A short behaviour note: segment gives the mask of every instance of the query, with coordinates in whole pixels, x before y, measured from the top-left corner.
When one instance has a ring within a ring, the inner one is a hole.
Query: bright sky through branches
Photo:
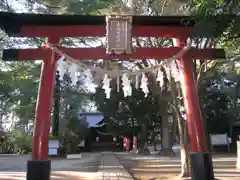
[[[29,11],[27,4],[28,3],[24,0],[9,0],[8,3],[8,4],[10,7],[10,9],[13,9],[16,13],[37,13],[36,8],[37,10],[37,5],[33,5],[33,10],[30,12]],[[4,128],[5,130],[9,130],[9,129],[12,125],[12,121],[10,120],[14,118],[14,124],[19,120],[17,117],[13,116],[13,112],[5,116],[4,117],[4,123],[5,121]],[[93,92],[95,91],[95,84],[92,83],[92,78],[91,80],[90,74],[87,74],[85,78],[85,81],[84,86],[88,91]],[[89,102],[89,104],[88,105],[83,107],[87,111],[91,112],[96,110],[95,106],[93,102]],[[28,48],[29,46],[30,45],[22,44],[16,44],[14,48]],[[36,63],[40,63],[42,61],[36,61]],[[17,39],[19,38],[14,38]],[[23,39],[25,38],[20,38]],[[81,44],[80,46],[82,46]],[[33,47],[32,45],[31,47]],[[26,41],[26,38],[25,39]]]
[[[14,10],[14,11],[18,13],[27,12],[25,7],[24,4],[26,3],[25,0],[11,0],[7,2],[9,3],[9,4]]]

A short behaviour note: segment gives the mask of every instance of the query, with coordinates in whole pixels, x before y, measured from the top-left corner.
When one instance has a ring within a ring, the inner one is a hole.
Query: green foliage
[[[112,0],[100,0],[96,1],[90,0],[84,0],[80,1],[76,0],[71,0],[73,1],[69,1],[68,8],[67,7],[67,12],[71,12],[77,14],[93,14],[91,15],[101,14],[101,11],[105,9],[113,6],[114,4],[119,2],[120,1]]]
[[[237,120],[235,116],[235,112],[233,112],[233,103],[232,103],[235,98],[233,89],[235,88],[235,84],[234,80],[229,78],[228,73],[222,72],[220,69],[216,68],[210,72],[212,76],[207,76],[201,81],[201,85],[199,91],[198,89],[200,102],[202,108],[203,118],[206,118],[205,119],[207,123],[208,131],[211,133],[223,133],[228,132],[231,123]]]
[[[55,96],[54,98],[60,98],[59,121],[59,138],[61,145],[62,146],[67,147],[67,152],[75,152],[77,145],[81,142],[79,141],[84,140],[88,133],[88,125],[86,121],[82,119],[83,120],[78,120],[78,114],[79,112],[84,110],[84,106],[88,103],[88,94],[80,84],[84,84],[84,78],[79,81],[77,86],[72,86],[71,83],[70,78],[66,73],[63,80],[60,84],[60,92],[58,92],[60,97]]]
[[[206,94],[204,100],[205,100],[204,105],[204,111],[206,120],[208,124],[208,129],[209,133],[224,133],[228,132],[230,124],[230,119],[234,118],[233,117],[229,109],[229,106],[231,102],[229,97],[227,95],[220,92],[214,92],[216,93]],[[217,127],[216,125],[217,123]]]
[[[116,4],[119,4],[120,2],[121,1],[113,0],[96,0],[98,1],[92,0],[39,0],[35,2],[34,2],[31,0],[27,0],[31,5],[32,7],[34,3],[35,4],[38,4],[44,6],[49,9],[52,13],[62,13],[73,14],[71,13],[78,14],[91,14],[93,15],[100,14],[110,7],[112,7]],[[41,9],[42,8],[38,9],[41,10]]]
[[[65,5],[65,0],[39,0],[38,2],[43,4],[44,5],[56,7],[60,7],[61,5]]]
[[[226,42],[230,40],[234,40],[234,42],[239,35],[239,29],[240,27],[238,22],[240,17],[236,17],[240,9],[240,2],[232,0],[228,1],[218,0],[193,0],[191,4],[190,5],[191,9],[191,13],[194,17],[197,22],[196,28],[196,33],[203,33],[209,36],[210,37],[212,36],[219,37],[222,42],[223,40],[225,44]]]
[[[12,145],[13,149],[13,153],[17,153],[21,154],[26,153],[31,151],[32,136],[24,132],[24,130],[22,128],[18,128],[13,131],[9,133],[8,133],[7,137],[7,141]]]
[[[104,123],[107,123],[108,129],[116,135],[122,135],[127,134],[131,135],[139,133],[141,129],[142,125],[148,126],[150,131],[152,127],[153,122],[155,122],[155,125],[158,124],[160,115],[159,112],[160,108],[157,102],[157,98],[150,94],[148,97],[143,97],[145,96],[141,89],[137,89],[134,87],[132,87],[132,96],[124,97],[123,92],[120,87],[120,92],[117,92],[117,88],[115,86],[113,81],[113,87],[111,93],[111,98],[106,100],[104,91],[100,87],[96,90],[95,99],[96,105],[99,111],[103,113],[105,118]],[[120,126],[123,128],[118,128]]]
[[[16,107],[15,111],[17,115],[21,120],[21,123],[26,124],[30,121],[34,121],[35,109],[37,100],[38,86],[40,74],[40,64],[31,63],[21,64],[17,64],[19,63],[15,64],[14,65],[14,69],[11,70],[14,72],[14,79],[15,91],[17,91],[15,99],[15,102],[19,102]]]
[[[38,83],[40,70],[40,65],[33,63],[21,63],[18,62],[14,63],[1,63],[0,72],[1,76],[0,85],[0,94],[1,98],[0,102],[1,118],[5,115],[8,115],[13,112],[15,116],[19,118],[22,124],[27,124],[29,121],[34,119],[34,110],[36,102],[37,94]]]
[[[64,127],[60,122],[61,127],[60,129],[59,138],[61,146],[62,147],[66,148],[67,153],[76,153],[76,150],[79,143],[83,140],[85,140],[86,136],[87,136],[89,131],[87,122],[84,119],[80,120],[75,116],[71,116],[73,117],[67,117],[69,118],[65,119],[66,123]]]

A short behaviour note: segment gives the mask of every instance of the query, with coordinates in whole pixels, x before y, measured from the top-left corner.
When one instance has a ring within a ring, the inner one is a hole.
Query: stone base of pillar
[[[191,174],[192,180],[213,180],[215,179],[214,176],[213,168],[212,159],[211,153],[205,153],[207,152],[201,153],[203,152],[199,152],[195,153],[191,153],[190,155],[191,165]]]
[[[49,160],[42,160],[34,161],[32,160],[27,162],[27,171],[26,180],[50,180],[51,165],[51,161]]]

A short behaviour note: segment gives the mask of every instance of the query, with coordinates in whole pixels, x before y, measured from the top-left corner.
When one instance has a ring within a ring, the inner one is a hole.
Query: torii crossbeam
[[[54,62],[51,61],[52,53],[50,49],[40,48],[29,48],[25,49],[7,49],[3,51],[3,60],[10,61],[43,60],[41,76],[39,88],[38,100],[36,108],[35,124],[32,149],[32,161],[28,165],[28,180],[33,180],[37,179],[36,175],[41,176],[43,180],[49,180],[50,164],[48,160],[48,140],[50,125],[50,111],[52,104],[56,66],[56,62],[59,57],[56,56]],[[62,37],[104,37],[106,34],[106,25],[105,16],[60,15],[17,14],[12,13],[0,12],[0,26],[10,37],[44,37],[48,38],[48,43],[58,45]],[[192,17],[182,16],[161,17],[157,16],[132,16],[132,37],[163,37],[176,38],[176,43],[175,47],[163,48],[138,48],[134,50],[132,54],[119,55],[113,56],[119,60],[149,59],[165,59],[171,57],[181,50],[186,44],[187,38],[193,33],[193,27],[195,22],[191,21]],[[183,66],[184,70],[184,86],[183,90],[185,107],[186,109],[188,130],[190,138],[191,147],[193,152],[202,154],[206,152],[206,145],[201,116],[197,92],[195,86],[192,63],[192,59],[199,59],[204,60],[225,58],[225,53],[223,49],[202,49],[192,48],[179,60]],[[113,59],[112,55],[106,54],[106,48],[69,48],[59,47],[63,52],[76,59],[82,60],[87,59]],[[209,155],[208,158],[203,158],[204,161],[209,161]],[[198,166],[193,166],[193,169],[198,169]],[[204,36],[203,33],[198,36]]]

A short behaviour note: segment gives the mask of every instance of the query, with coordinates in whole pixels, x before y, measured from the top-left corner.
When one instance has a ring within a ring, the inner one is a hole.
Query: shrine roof
[[[105,16],[101,16],[79,15],[58,15],[40,14],[18,13],[0,12],[0,26],[6,33],[11,35],[12,32],[16,32],[16,29],[20,29],[23,25],[32,26],[62,26],[81,25],[85,25],[87,26],[92,25],[96,25],[103,26],[106,24],[105,20]],[[194,23],[190,16],[133,16],[133,25],[140,26],[164,26],[185,27],[193,27]]]

